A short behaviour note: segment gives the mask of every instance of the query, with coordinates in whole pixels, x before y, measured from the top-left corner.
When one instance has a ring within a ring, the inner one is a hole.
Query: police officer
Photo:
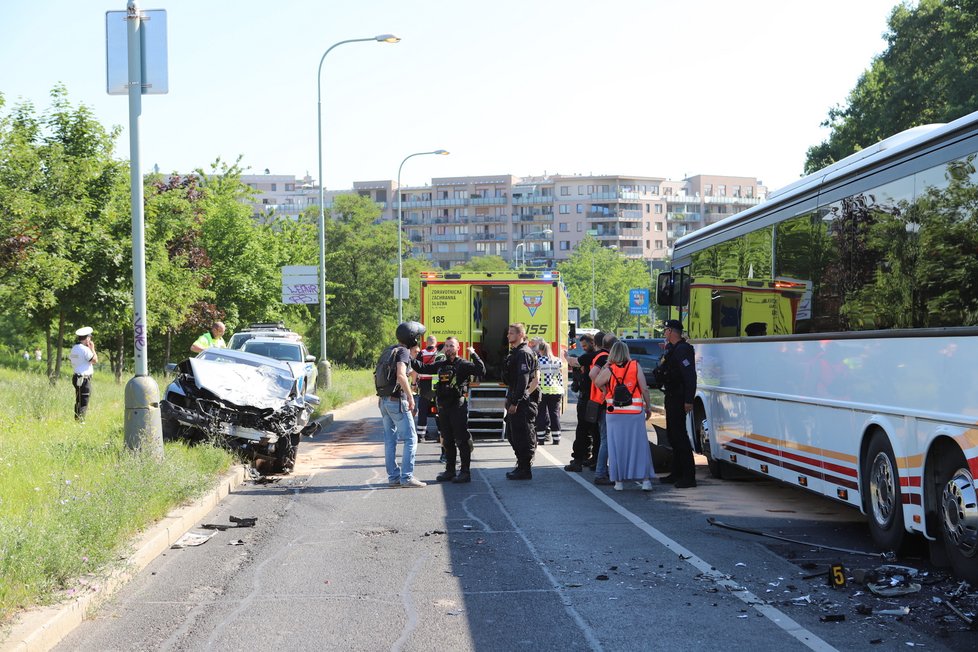
[[[527,346],[525,324],[515,323],[509,326],[507,333],[507,341],[510,347],[510,352],[504,365],[503,381],[508,385],[506,400],[506,428],[507,436],[516,456],[517,466],[513,471],[507,473],[506,477],[511,480],[528,480],[532,478],[531,466],[536,446],[534,427],[539,401],[539,375],[537,357]]]
[[[467,348],[472,361],[466,361],[458,356],[458,339],[450,336],[445,342],[442,351],[444,359],[428,364],[416,359],[412,364],[412,369],[420,374],[436,374],[438,379],[434,389],[439,416],[438,423],[443,441],[446,469],[435,478],[440,482],[467,483],[471,481],[470,469],[471,451],[467,419],[468,415],[467,397],[468,385],[473,376],[482,377],[486,372],[485,366],[472,347]],[[458,475],[455,470],[456,450],[460,453],[461,463]]]
[[[74,414],[75,420],[84,422],[92,391],[92,378],[94,370],[94,364],[99,362],[92,337],[93,331],[92,327],[84,327],[76,330],[76,343],[70,351],[69,358],[73,368],[72,383],[75,389],[75,395]]]
[[[673,454],[673,469],[671,474],[662,479],[663,483],[673,484],[678,488],[687,488],[696,487],[695,468],[693,453],[686,427],[686,415],[692,411],[696,387],[696,377],[693,347],[682,337],[682,323],[677,320],[667,320],[664,324],[664,335],[667,342],[665,353],[660,361],[663,370],[662,375],[668,440]]]
[[[577,410],[577,423],[572,452],[571,462],[564,467],[564,471],[581,472],[593,457],[597,457],[599,438],[597,422],[588,422],[585,418],[587,403],[590,397],[591,385],[589,374],[590,367],[597,350],[594,339],[591,335],[585,334],[579,338],[579,342],[584,352],[581,356],[575,357],[565,356],[573,374],[574,382],[571,389],[576,385],[578,393]]]

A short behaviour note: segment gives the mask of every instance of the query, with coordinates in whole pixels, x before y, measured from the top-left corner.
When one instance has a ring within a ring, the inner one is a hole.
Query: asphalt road
[[[256,527],[222,530],[200,547],[166,551],[61,644],[60,650],[208,650],[255,649],[324,650],[676,650],[880,650],[924,646],[926,650],[970,649],[977,635],[963,632],[960,621],[925,608],[925,595],[882,600],[856,585],[833,591],[822,576],[803,580],[834,562],[875,568],[879,559],[817,549],[816,543],[873,551],[862,516],[846,507],[770,481],[713,481],[700,465],[698,489],[679,490],[661,485],[648,494],[631,485],[623,493],[591,484],[592,473],[564,473],[574,427],[570,417],[563,444],[539,448],[532,482],[506,481],[515,458],[506,442],[480,440],[475,450],[471,485],[433,484],[421,489],[387,488],[379,412],[369,405],[302,445],[296,474],[269,484],[247,484],[230,496],[203,521],[228,524],[230,516],[258,518]],[[716,528],[706,522],[711,517],[813,543],[796,545]],[[424,443],[419,448],[417,477],[430,482],[440,470],[436,444]],[[857,614],[857,603],[873,609],[914,604],[907,617]]]

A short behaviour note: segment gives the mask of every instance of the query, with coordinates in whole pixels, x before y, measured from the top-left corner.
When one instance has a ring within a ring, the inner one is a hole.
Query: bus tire
[[[881,431],[876,431],[872,436],[864,462],[863,475],[863,487],[866,497],[864,502],[872,537],[877,545],[889,551],[898,551],[906,535],[903,515],[902,496],[894,453],[886,435]]]
[[[938,480],[938,486],[941,493],[939,499],[939,512],[944,550],[951,567],[956,575],[974,585],[978,584],[978,497],[974,485],[974,478],[963,458],[956,464],[949,464],[941,471]]]

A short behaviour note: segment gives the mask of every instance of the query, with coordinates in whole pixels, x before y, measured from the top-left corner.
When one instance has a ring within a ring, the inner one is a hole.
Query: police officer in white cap
[[[70,351],[69,358],[73,368],[72,383],[75,389],[75,400],[74,413],[76,421],[83,421],[90,401],[92,384],[92,376],[94,372],[94,365],[98,360],[92,337],[93,329],[89,327],[83,327],[76,331],[76,343]]]

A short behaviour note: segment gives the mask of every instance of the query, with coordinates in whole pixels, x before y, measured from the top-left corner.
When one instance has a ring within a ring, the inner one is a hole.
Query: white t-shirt
[[[94,369],[91,361],[95,354],[88,346],[78,343],[72,347],[69,357],[71,363],[75,374],[92,376]]]

